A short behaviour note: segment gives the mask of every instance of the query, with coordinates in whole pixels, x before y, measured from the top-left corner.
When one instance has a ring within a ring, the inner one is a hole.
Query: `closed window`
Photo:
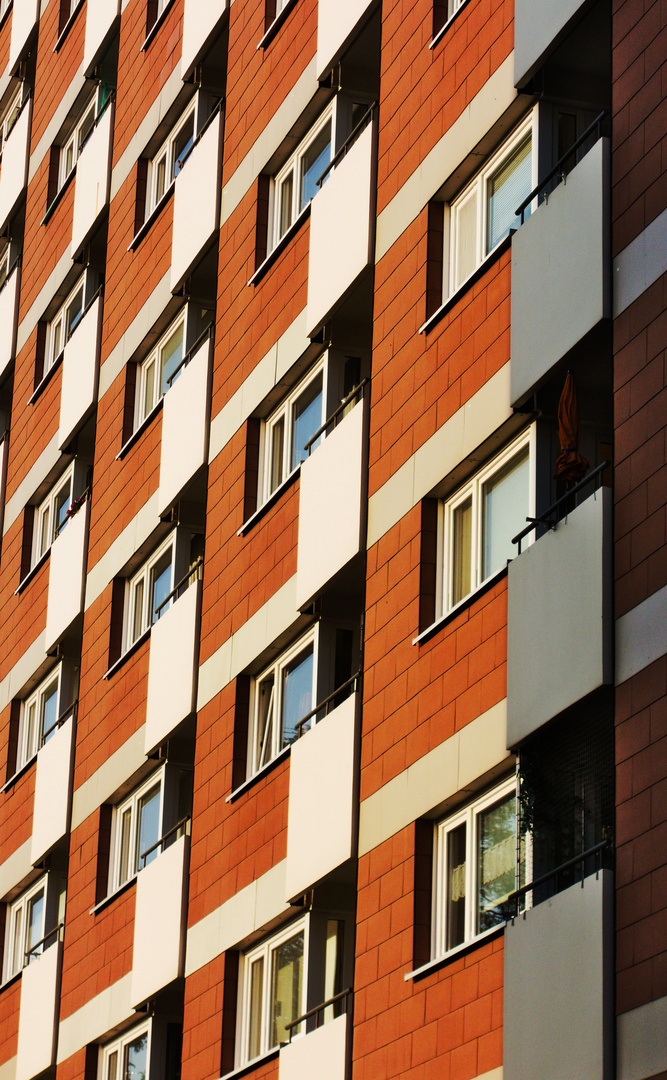
[[[42,557],[49,549],[56,538],[67,524],[69,512],[72,505],[75,468],[73,462],[63,476],[54,486],[42,503],[35,510],[33,521],[33,533],[31,566],[35,566]]]
[[[20,113],[23,102],[23,83],[21,83],[13,94],[4,110],[0,116],[0,154],[11,133]],[[3,10],[0,7],[0,18]]]
[[[331,161],[334,129],[334,102],[323,113],[285,165],[274,179],[271,203],[271,224],[269,238],[269,249],[275,246],[319,190],[317,182]]]
[[[505,923],[508,899],[517,887],[516,783],[511,779],[457,813],[438,823],[435,828],[435,842],[432,951],[435,958]]]
[[[323,358],[305,376],[266,420],[262,429],[262,447],[261,454],[262,464],[259,495],[260,503],[266,501],[277,487],[291,474],[308,455],[305,446],[321,426],[324,420],[324,404],[325,362]],[[319,444],[319,438],[312,446]]]
[[[517,553],[511,540],[525,525],[532,508],[531,492],[534,488],[531,471],[531,431],[516,440],[474,476],[450,498],[441,505],[440,534],[442,538],[442,558],[440,562],[441,587],[438,591],[441,598],[441,614],[451,609],[498,571]]]
[[[85,273],[78,281],[54,317],[48,325],[47,329],[43,368],[44,377],[61,355],[67,343],[83,316],[87,297],[87,277]]]
[[[164,769],[154,774],[125,800],[114,808],[112,828],[112,852],[109,887],[110,893],[118,889],[158,856],[157,843],[162,835]]]
[[[306,918],[288,927],[245,954],[241,957],[241,1019],[239,1035],[239,1064],[244,1064],[262,1056],[290,1039],[288,1025],[304,1013],[306,984],[305,970],[308,945],[308,928]],[[300,1027],[292,1032],[293,1036],[300,1034]]]
[[[24,967],[38,959],[41,954],[56,942],[64,920],[66,880],[53,873],[42,876],[11,903],[6,905],[5,929],[2,977],[4,983],[21,972]]]
[[[171,602],[168,598],[174,586],[174,566],[176,535],[174,531],[170,536],[142,566],[138,572],[127,582],[126,591],[124,638],[124,651],[130,648],[134,643],[159,617]]]
[[[164,197],[178,176],[193,145],[197,128],[196,123],[199,111],[196,97],[181,117],[161,147],[148,163],[146,217],[147,219]]]
[[[133,1028],[111,1043],[100,1049],[100,1066],[101,1080],[147,1080],[149,1074],[151,1021],[147,1021],[137,1027]]]
[[[534,185],[533,158],[533,119],[531,115],[508,139],[450,205],[449,222],[449,252],[444,264],[448,267],[448,288],[444,292],[451,295],[471,276],[489,253],[514,229],[518,228],[521,223],[515,212],[520,203],[529,195]],[[525,212],[526,217],[530,211],[530,203]]]
[[[85,143],[94,127],[98,109],[98,100],[101,92],[97,89],[87,101],[71,131],[70,131],[60,147],[57,190],[62,188],[75,166]],[[77,6],[74,2],[72,8]]]
[[[287,650],[253,681],[249,749],[248,760],[249,764],[248,775],[253,775],[274,758],[286,747],[295,741],[299,733],[298,723],[315,707],[318,637],[316,628],[312,628]]]
[[[17,772],[37,753],[40,748],[55,732],[61,709],[61,667],[58,666],[21,705],[18,740],[17,759]]]
[[[186,315],[184,311],[161,338],[156,346],[138,368],[135,402],[134,430],[136,430],[151,412],[171,386],[171,379],[181,363],[185,353]]]

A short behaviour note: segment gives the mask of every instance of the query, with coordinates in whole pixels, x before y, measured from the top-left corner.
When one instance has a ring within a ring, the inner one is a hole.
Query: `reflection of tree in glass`
[[[135,1040],[127,1045],[126,1050],[126,1055],[124,1080],[146,1080],[147,1064],[147,1050],[148,1034],[144,1033]]]
[[[300,934],[280,945],[273,953],[272,992],[272,1047],[289,1038],[285,1025],[298,1016],[300,1011],[304,941],[303,933]]]
[[[513,794],[480,815],[478,836],[479,928],[480,932],[504,921],[503,903],[515,889],[516,839],[516,819],[515,798]]]

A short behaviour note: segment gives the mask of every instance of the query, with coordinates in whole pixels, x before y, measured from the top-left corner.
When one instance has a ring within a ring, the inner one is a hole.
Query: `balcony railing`
[[[336,1006],[338,1003],[342,1003],[341,1011],[337,1015],[348,1012],[350,1000],[353,994],[353,989],[350,987],[340,992],[291,1021],[284,1025],[289,1033],[289,1042],[291,1043],[293,1031],[303,1023],[314,1017],[316,1017],[315,1028],[319,1027],[318,1018],[322,1016],[322,1023],[324,1011],[328,1008]]]
[[[24,952],[25,959],[24,966],[27,966],[30,962],[31,957],[41,954],[43,946],[55,936],[57,940],[61,940],[61,934],[64,929],[64,923],[60,923],[45,935],[28,950]]]
[[[325,169],[316,181],[316,186],[321,187],[328,175],[344,157],[373,117],[374,112],[377,107],[377,102],[374,102],[362,117],[353,130],[331,160]]]
[[[610,465],[609,461],[604,461],[579,481],[568,491],[551,505],[543,514],[535,518],[525,518],[529,523],[523,530],[513,537],[511,542],[518,545],[518,554],[521,554],[521,541],[538,526],[542,525],[554,531],[558,523],[579,504],[575,497],[591,483],[596,481],[596,491],[600,485],[603,473]]]
[[[525,885],[516,890],[509,895],[505,903],[509,910],[505,912],[505,920],[517,917],[521,911],[520,902],[525,896],[541,886],[553,880],[557,880],[560,874],[576,867],[581,867],[581,874],[578,880],[583,884],[584,879],[594,873],[600,872],[603,868],[603,852],[607,850],[612,851],[612,844],[610,838],[606,838],[585,851],[569,859]],[[588,859],[595,859],[594,866],[586,872],[585,864]],[[567,884],[576,884],[576,880]]]
[[[48,729],[43,732],[41,737],[40,748],[44,746],[51,734],[62,727],[67,720],[71,717],[76,721],[78,709],[78,700],[74,702],[58,716],[54,723]]]
[[[141,863],[140,870],[146,866],[146,861],[149,855],[156,851],[162,852],[164,850],[168,840],[173,836],[177,839],[184,835],[190,835],[191,823],[191,816],[186,816],[178,822],[159,839],[143,852],[139,856]]]
[[[167,382],[170,388],[183,368],[187,366],[205,340],[211,337],[213,330],[213,323],[210,323],[206,328],[199,336],[189,350],[185,354],[179,364],[167,379]]]
[[[341,401],[339,405],[329,417],[324,422],[304,445],[304,449],[310,457],[311,449],[313,445],[328,428],[332,425],[336,426],[339,417],[353,401],[357,401],[363,394],[364,389],[370,380],[366,377],[346,395]]]
[[[178,599],[189,585],[193,584],[197,580],[201,579],[203,571],[202,570],[204,558],[203,555],[196,559],[188,571],[180,580],[167,596],[155,609],[156,621],[160,619],[163,609],[174,599]]]
[[[315,716],[324,709],[324,716],[328,715],[333,702],[335,702],[335,708],[341,701],[340,695],[349,687],[361,680],[362,674],[361,669],[352,676],[318,704],[307,714],[297,722],[295,723],[294,727],[297,732],[297,738],[300,738],[304,732],[305,725]]]
[[[566,177],[564,166],[584,143],[588,140],[592,133],[596,132],[596,141],[601,137],[601,124],[607,113],[603,110],[561,157],[555,165],[522,202],[515,212],[515,216],[520,217],[522,225],[524,221],[525,209],[540,195],[551,180],[558,176],[559,182],[563,182]]]

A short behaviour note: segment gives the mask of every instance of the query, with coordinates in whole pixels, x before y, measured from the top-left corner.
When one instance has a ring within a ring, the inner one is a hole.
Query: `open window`
[[[66,879],[54,873],[42,876],[11,903],[6,905],[4,949],[2,975],[3,983],[21,972],[23,968],[38,958],[44,950],[57,941],[59,930],[64,920]]]

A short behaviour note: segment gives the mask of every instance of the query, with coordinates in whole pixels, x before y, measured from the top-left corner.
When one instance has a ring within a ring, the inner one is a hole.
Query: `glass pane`
[[[147,1070],[147,1056],[148,1034],[144,1033],[125,1047],[125,1064],[123,1080],[146,1080]]]
[[[453,568],[452,603],[456,604],[472,590],[471,572],[472,564],[472,497],[470,496],[454,510],[452,518],[453,548]]]
[[[291,468],[293,469],[309,455],[304,449],[305,445],[322,423],[322,404],[323,400],[322,387],[322,376],[320,373],[306,388],[294,404],[292,416],[292,457]],[[313,445],[313,449],[319,444],[320,438]]]
[[[39,557],[49,548],[52,541],[50,506],[44,510],[42,517],[40,536],[40,541],[38,555]]]
[[[263,980],[264,958],[260,957],[252,963],[250,975],[250,1000],[248,1046],[248,1055],[249,1061],[261,1054]]]
[[[304,652],[283,671],[282,702],[282,735],[281,748],[295,741],[297,737],[296,723],[309,713],[313,707],[313,672],[314,662],[313,649],[312,645]]]
[[[161,392],[163,396],[170,387],[168,380],[180,363],[183,357],[183,335],[184,327],[182,323],[168,340],[161,350]]]
[[[118,1052],[116,1051],[109,1055],[107,1065],[106,1080],[117,1080],[118,1056]]]
[[[299,211],[305,207],[318,191],[317,181],[329,163],[331,155],[331,121],[328,121],[304,153],[301,160],[301,179]]]
[[[512,537],[516,535],[526,523],[529,503],[529,455],[527,447],[483,485],[483,555],[482,580],[501,568],[516,554],[516,546],[511,543]]]
[[[83,118],[79,129],[78,148],[78,153],[80,153],[82,147],[94,126],[95,116],[95,104],[93,101]]]
[[[504,921],[501,905],[515,889],[516,843],[516,797],[512,794],[501,802],[480,814],[478,820],[478,931],[482,932]]]
[[[289,227],[292,220],[293,184],[293,174],[291,171],[282,183],[280,189],[279,216],[279,237],[282,237]]]
[[[27,715],[24,747],[25,751],[22,763],[25,763],[37,751],[36,740],[36,705],[34,701],[29,707]]]
[[[131,873],[130,866],[131,830],[132,816],[131,809],[127,808],[123,813],[120,825],[120,844],[119,877],[118,884],[120,885],[129,879]]]
[[[463,823],[447,834],[447,900],[446,923],[446,949],[450,949],[462,943],[465,937],[466,867],[466,825]]]
[[[270,489],[269,494],[273,492],[281,482],[283,478],[284,430],[285,432],[285,422],[283,416],[273,426],[271,434],[271,458]]]
[[[180,130],[173,141],[172,150],[172,157],[173,165],[172,178],[178,176],[183,164],[183,159],[192,146],[194,139],[194,115],[191,115]]]
[[[20,906],[15,912],[14,918],[12,945],[11,968],[9,974],[13,975],[24,967],[24,959],[23,910]]]
[[[59,355],[61,350],[61,331],[62,323],[60,319],[56,324],[53,330],[53,334],[52,347],[50,357],[50,362],[49,367],[53,364]]]
[[[576,115],[558,112],[557,125],[557,160],[560,160],[563,156],[576,141],[577,133],[577,120]],[[571,155],[563,164],[562,171],[565,173],[569,173],[575,165],[577,161],[577,153]]]
[[[26,953],[43,938],[44,929],[44,893],[42,889],[30,901],[28,905],[27,922],[27,930]],[[30,956],[30,962],[38,957],[43,950],[43,946],[39,946]]]
[[[472,274],[478,264],[478,244],[477,240],[478,218],[478,185],[456,209],[456,240],[453,291]]]
[[[83,309],[83,297],[84,293],[82,285],[77,291],[67,308],[66,317],[66,329],[67,337],[69,337],[79,321],[82,315]]]
[[[67,177],[71,171],[73,166],[74,145],[72,142],[67,146],[65,158],[65,177]]]
[[[144,381],[143,410],[141,419],[144,419],[151,411],[155,403],[155,362],[153,359],[144,370]]]
[[[150,623],[155,622],[157,618],[156,609],[165,601],[172,589],[172,553],[171,549],[163,554],[151,571],[151,600]],[[166,604],[159,613],[164,614],[168,607]]]
[[[131,642],[135,641],[143,631],[144,627],[144,617],[143,613],[144,601],[144,579],[142,578],[136,584],[134,589],[133,610],[131,633]]]
[[[159,853],[157,848],[153,849],[145,859],[141,856],[159,840],[161,784],[157,784],[151,791],[141,798],[138,807],[138,826],[137,865],[139,869],[153,861]]]
[[[344,922],[339,920],[328,919],[326,926],[325,959],[324,1000],[329,1000],[341,991],[341,974],[343,950],[343,944]],[[342,1000],[329,1006],[324,1010],[322,1022],[325,1023],[341,1014],[344,1002]]]
[[[155,193],[155,200],[156,206],[164,194],[165,190],[166,176],[166,154],[157,162],[156,170]]]
[[[54,534],[57,536],[67,520],[67,514],[71,504],[71,481],[69,481],[56,493],[54,512],[55,519],[54,524]]]
[[[261,767],[272,758],[274,703],[274,679],[272,675],[263,680],[259,685],[259,696],[257,717],[256,750],[255,770]]]
[[[531,136],[529,135],[500,167],[488,183],[488,219],[487,252],[492,250],[508,233],[511,228],[519,228],[520,218],[515,215],[515,210],[531,190],[532,176],[531,153]],[[527,206],[525,216],[530,212]]]
[[[271,1037],[269,1049],[289,1040],[289,1034],[285,1025],[301,1014],[304,937],[302,932],[275,949],[272,954],[271,1019]]]
[[[41,732],[48,737],[55,732],[55,727],[58,717],[58,682],[54,681],[45,692],[42,698],[42,715]]]

